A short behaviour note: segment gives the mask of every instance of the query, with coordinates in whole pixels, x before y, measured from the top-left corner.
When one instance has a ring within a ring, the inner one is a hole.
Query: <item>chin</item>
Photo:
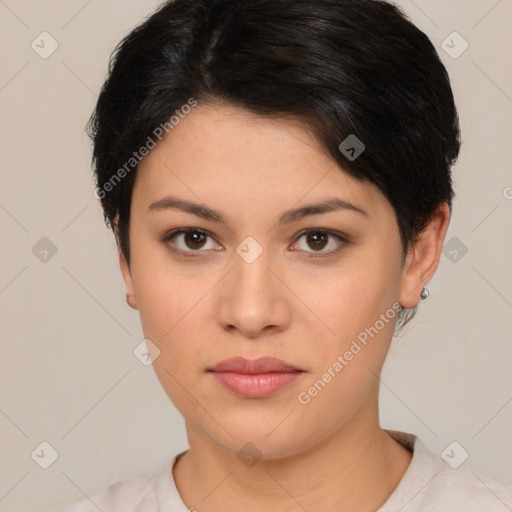
[[[212,431],[212,423],[209,417],[204,433],[213,440],[216,444],[240,458],[246,455],[256,458],[270,460],[281,459],[295,455],[311,446],[312,435],[299,436],[297,426],[293,421],[289,421],[292,415],[280,425],[279,424],[287,414],[281,415],[277,421],[272,416],[267,416],[267,421],[261,418],[261,412],[259,416],[254,415],[254,422],[250,415],[244,415],[230,422],[226,416],[221,426]]]

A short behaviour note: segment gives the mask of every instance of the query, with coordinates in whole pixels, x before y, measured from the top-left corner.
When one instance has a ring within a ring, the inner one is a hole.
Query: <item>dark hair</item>
[[[138,160],[133,158],[133,152],[147,144],[160,125],[169,126],[169,118],[192,98],[200,103],[226,102],[263,116],[297,119],[304,122],[330,156],[353,178],[374,183],[389,200],[395,211],[405,256],[410,244],[414,243],[442,202],[451,205],[453,194],[450,169],[458,156],[460,145],[459,122],[447,72],[429,38],[411,22],[396,5],[377,0],[173,0],[167,2],[119,43],[110,60],[108,77],[102,88],[95,111],[88,124],[88,132],[94,142],[93,161],[96,178],[96,192],[101,201],[106,222],[114,231],[119,247],[129,264],[130,258],[128,232],[131,198]],[[364,150],[355,160],[339,146],[351,134],[364,143]],[[118,170],[125,169],[121,180]]]

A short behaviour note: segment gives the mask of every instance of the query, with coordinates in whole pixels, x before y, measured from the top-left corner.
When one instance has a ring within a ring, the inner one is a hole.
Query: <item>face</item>
[[[166,393],[186,420],[188,430],[233,452],[250,440],[268,458],[284,457],[308,449],[346,426],[377,421],[378,378],[392,337],[399,302],[409,308],[417,304],[426,265],[417,267],[423,253],[410,256],[402,266],[402,248],[395,214],[389,202],[375,186],[355,181],[325,154],[303,125],[289,120],[270,120],[230,106],[208,106],[199,104],[141,161],[133,192],[129,233],[131,252],[131,265],[119,258],[131,305],[139,310],[144,334],[161,352],[152,364]],[[286,385],[265,396],[246,396],[227,388],[211,369],[220,362],[236,356],[252,360],[265,356],[279,359],[299,369]],[[212,216],[197,215],[170,205],[170,198],[195,203],[216,213]],[[303,207],[338,200],[338,206],[322,211]]]

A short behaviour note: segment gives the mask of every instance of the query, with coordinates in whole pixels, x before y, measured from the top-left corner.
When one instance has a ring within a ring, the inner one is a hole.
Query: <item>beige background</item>
[[[169,456],[187,447],[183,420],[163,393],[151,367],[144,367],[132,353],[143,338],[137,313],[126,306],[113,237],[103,224],[101,210],[93,192],[89,142],[83,130],[103,81],[109,56],[116,43],[160,2],[127,0],[45,0],[0,0],[2,63],[0,68],[1,144],[0,224],[2,245],[0,273],[0,318],[2,357],[0,361],[0,511],[44,511],[83,496],[115,480],[131,477],[161,465]],[[455,192],[454,213],[446,240],[467,247],[467,253],[454,262],[453,247],[449,245],[415,321],[393,345],[382,375],[381,426],[417,433],[429,448],[440,453],[455,440],[470,454],[462,467],[512,483],[512,192],[510,145],[512,138],[512,78],[510,70],[512,0],[401,0],[400,4],[418,26],[430,35],[449,71],[461,117],[463,140],[461,157],[454,171]],[[48,31],[60,46],[45,60],[30,47],[42,31]],[[30,456],[46,440],[60,455],[48,469],[42,469]],[[455,30],[470,44],[467,50],[455,60],[440,45]],[[58,251],[42,262],[33,252],[42,237],[50,239]]]

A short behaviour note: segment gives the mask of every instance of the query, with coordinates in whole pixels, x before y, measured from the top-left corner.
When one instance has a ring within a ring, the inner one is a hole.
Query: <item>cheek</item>
[[[324,433],[332,431],[366,407],[371,400],[375,400],[377,395],[375,391],[380,373],[388,351],[394,328],[397,311],[392,306],[393,300],[385,282],[378,283],[366,273],[362,275],[353,275],[349,278],[334,279],[329,287],[323,289],[322,302],[316,302],[317,310],[334,334],[329,332],[315,340],[312,372],[305,381],[296,397],[297,409],[303,416],[305,423],[310,418],[322,418]],[[307,427],[314,428],[314,421]]]
[[[161,342],[173,333],[183,322],[194,308],[200,298],[202,289],[204,294],[208,288],[204,280],[200,281],[194,279],[190,272],[184,272],[183,267],[176,264],[163,244],[148,237],[134,239],[132,249],[132,274],[138,309],[145,335]]]
[[[166,379],[165,389],[178,384],[169,376],[168,371],[181,382],[192,381],[186,385],[191,386],[193,380],[206,364],[205,350],[211,342],[205,334],[212,334],[212,323],[214,319],[211,313],[211,295],[219,276],[211,272],[194,270],[194,264],[187,266],[177,264],[161,251],[156,250],[151,254],[137,254],[138,258],[134,258],[133,277],[138,309],[144,335],[158,347],[161,355],[152,363],[158,376]]]
[[[157,272],[153,272],[145,277],[141,275],[137,292],[137,302],[144,335],[155,343],[166,356],[168,352],[179,356],[181,351],[189,355],[194,349],[194,340],[199,338],[201,326],[208,317],[204,309],[206,301],[202,301],[210,286],[203,282],[199,283],[181,278],[175,274],[168,273],[159,280]]]
[[[311,306],[311,310],[317,314],[329,328],[329,333],[333,339],[339,340],[336,345],[343,346],[364,329],[373,325],[393,304],[397,297],[399,286],[398,273],[392,272],[381,263],[377,264],[369,262],[359,264],[349,269],[345,268],[331,271],[327,279],[315,284],[311,281],[301,292]]]
[[[328,329],[322,327],[323,334],[317,337],[315,344],[315,355],[316,363],[310,383],[320,380],[317,386],[322,397],[316,401],[327,403],[331,400],[343,399],[346,406],[353,400],[353,407],[373,385],[376,378],[374,374],[379,374],[387,354],[392,337],[397,316],[397,306],[398,274],[387,261],[375,259],[360,263],[331,272],[327,281],[311,281],[301,291],[311,309]]]
[[[176,407],[188,418],[192,413],[196,403],[191,397],[196,395],[195,389],[197,376],[201,368],[201,362],[204,355],[204,347],[200,347],[202,328],[201,324],[207,317],[201,297],[205,295],[210,287],[205,283],[193,282],[167,270],[164,273],[153,267],[151,272],[140,272],[137,276],[137,301],[144,337],[149,339],[159,348],[160,354],[151,364],[165,392]]]

